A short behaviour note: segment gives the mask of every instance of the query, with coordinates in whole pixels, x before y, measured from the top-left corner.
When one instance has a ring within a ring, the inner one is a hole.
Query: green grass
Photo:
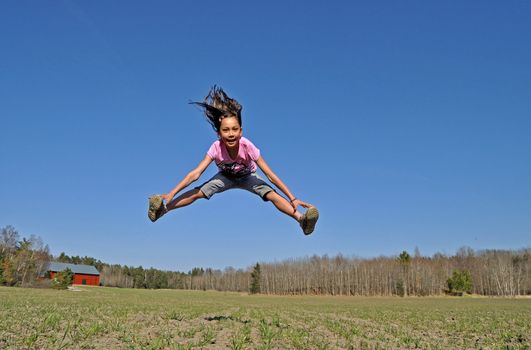
[[[86,287],[77,292],[40,289],[28,289],[0,287],[0,349],[258,349],[508,349],[531,349],[531,299],[427,297],[421,298],[269,296],[214,292],[161,290],[141,290]]]

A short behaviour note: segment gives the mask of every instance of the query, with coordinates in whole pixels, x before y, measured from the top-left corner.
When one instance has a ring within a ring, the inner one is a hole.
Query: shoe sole
[[[158,213],[163,203],[162,196],[157,195],[149,197],[149,201],[148,218],[153,222],[155,222],[160,216],[156,214]]]
[[[304,228],[303,229],[304,234],[307,235],[311,234],[314,230],[316,224],[319,218],[319,213],[317,209],[318,208],[312,207],[307,210],[307,211],[305,215],[306,220],[306,224]]]

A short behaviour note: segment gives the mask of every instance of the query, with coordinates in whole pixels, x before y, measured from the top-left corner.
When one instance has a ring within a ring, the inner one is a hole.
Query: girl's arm
[[[306,208],[312,207],[312,205],[308,203],[303,202],[302,200],[298,199],[292,194],[288,188],[282,181],[270,168],[261,156],[255,161],[258,166],[271,182],[285,194],[288,198],[292,206],[295,210],[300,205]]]
[[[166,203],[169,203],[175,196],[179,192],[198,179],[205,170],[210,164],[212,162],[212,158],[207,155],[205,157],[196,168],[187,174],[182,181],[177,184],[173,190],[163,196]]]

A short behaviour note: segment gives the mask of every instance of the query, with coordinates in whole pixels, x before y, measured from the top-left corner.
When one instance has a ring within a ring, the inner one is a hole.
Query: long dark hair
[[[201,107],[208,121],[217,133],[219,131],[222,119],[226,117],[236,117],[241,127],[242,126],[241,113],[242,107],[236,100],[231,98],[225,93],[221,87],[214,85],[210,90],[203,102],[189,102]]]

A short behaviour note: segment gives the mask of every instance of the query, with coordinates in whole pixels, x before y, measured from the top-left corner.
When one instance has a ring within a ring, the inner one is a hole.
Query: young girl
[[[298,221],[305,235],[312,234],[319,216],[318,210],[313,206],[295,197],[281,180],[270,168],[262,157],[258,148],[250,141],[242,136],[241,106],[235,99],[229,98],[222,89],[214,86],[205,98],[204,102],[192,102],[202,108],[209,122],[218,134],[218,140],[213,143],[204,158],[197,167],[193,170],[167,194],[153,196],[149,198],[148,218],[153,222],[171,210],[186,206],[201,198],[210,199],[214,194],[235,188],[244,189],[260,196],[263,200],[272,202],[278,210]],[[218,167],[219,172],[204,184],[188,191],[175,198],[176,194],[198,179],[213,160]],[[257,166],[278,189],[283,192],[289,201],[280,195],[256,173]],[[308,209],[304,215],[296,209],[300,206]]]

